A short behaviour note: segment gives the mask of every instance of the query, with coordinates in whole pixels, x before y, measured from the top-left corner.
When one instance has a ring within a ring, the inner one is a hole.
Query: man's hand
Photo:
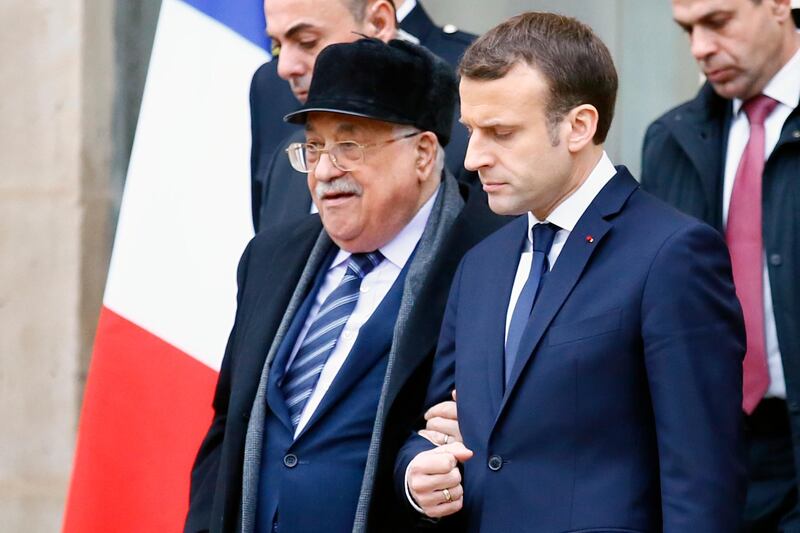
[[[473,452],[465,447],[460,441],[420,453],[411,461],[408,467],[406,480],[410,495],[427,516],[434,518],[447,516],[457,512],[463,507],[463,488],[461,484],[461,476],[458,466],[459,462],[463,463],[472,457]]]
[[[464,442],[460,432],[457,417],[456,391],[453,389],[452,394],[453,401],[447,401],[437,404],[432,407],[425,413],[424,417],[427,422],[425,429],[419,431],[418,434],[438,446],[455,442]]]

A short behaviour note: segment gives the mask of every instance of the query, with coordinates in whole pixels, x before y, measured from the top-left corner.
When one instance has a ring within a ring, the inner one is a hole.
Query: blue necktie
[[[518,355],[519,346],[522,336],[527,324],[541,284],[543,277],[547,270],[547,256],[552,245],[555,235],[559,228],[551,223],[544,224],[540,223],[533,226],[533,250],[531,267],[528,278],[520,294],[513,311],[505,346],[505,384],[509,381],[514,364]]]
[[[333,351],[348,319],[357,304],[362,280],[370,272],[383,260],[383,254],[377,252],[354,254],[350,257],[345,275],[335,290],[325,299],[307,332],[303,341],[281,383],[281,389],[286,400],[292,424],[296,428],[304,408],[314,389],[328,357]]]

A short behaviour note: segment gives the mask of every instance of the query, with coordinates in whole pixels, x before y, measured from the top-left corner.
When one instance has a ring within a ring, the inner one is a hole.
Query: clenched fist
[[[414,500],[427,516],[434,518],[447,516],[455,513],[463,507],[463,488],[461,484],[461,475],[457,465],[470,459],[474,453],[459,442],[454,442],[420,453],[410,462],[407,472],[407,482],[410,494]]]

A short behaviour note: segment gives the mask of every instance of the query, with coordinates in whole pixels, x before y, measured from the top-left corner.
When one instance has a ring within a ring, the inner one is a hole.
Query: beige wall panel
[[[3,422],[0,445],[0,531],[19,532],[58,531],[72,463],[85,366],[88,360],[108,262],[108,195],[111,103],[113,98],[112,53],[112,2],[105,0],[5,0],[0,3],[0,47],[6,51],[0,64],[0,217],[0,347],[0,418]]]

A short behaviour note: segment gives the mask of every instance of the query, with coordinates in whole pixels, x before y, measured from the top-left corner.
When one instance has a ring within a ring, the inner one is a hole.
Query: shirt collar
[[[792,109],[796,108],[800,102],[800,48],[768,83],[761,93]],[[741,99],[737,98],[733,100],[733,111],[735,117],[738,114],[743,103]]]
[[[407,0],[396,10],[396,14],[397,22],[400,23],[410,13],[417,4],[416,0]]]
[[[605,151],[604,151],[601,158],[585,181],[581,184],[579,188],[561,202],[550,214],[545,221],[539,221],[532,212],[528,213],[529,224],[528,237],[532,241],[532,228],[535,224],[551,222],[562,229],[571,232],[585,211],[600,191],[617,173],[616,169]]]
[[[418,211],[409,223],[390,241],[379,249],[384,258],[400,269],[404,267],[414,250],[424,231],[436,199],[441,189],[441,184],[438,189]],[[337,268],[349,259],[351,253],[340,249],[329,269]]]

